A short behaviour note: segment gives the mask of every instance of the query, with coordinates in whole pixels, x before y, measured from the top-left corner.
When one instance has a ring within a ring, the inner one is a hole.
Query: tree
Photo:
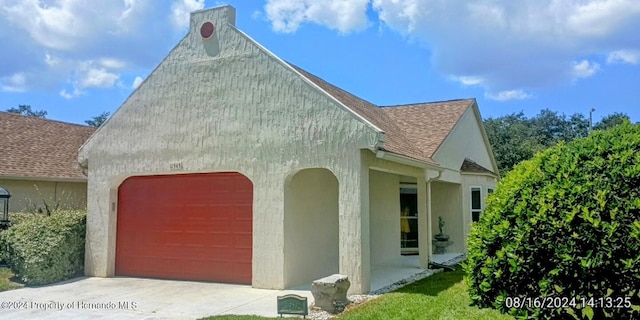
[[[578,113],[568,116],[548,109],[544,109],[534,117],[528,118],[521,112],[494,118],[488,118],[483,122],[491,145],[494,151],[499,170],[502,176],[521,161],[530,159],[538,152],[554,145],[561,141],[569,142],[575,139],[588,136],[589,120],[582,114]],[[621,123],[629,117],[624,114],[615,113],[604,118],[594,129],[606,129]]]
[[[532,133],[540,142],[544,146],[549,146],[554,144],[563,139],[567,135],[566,128],[567,130],[565,115],[560,115],[556,112],[549,109],[543,109],[538,115],[531,119]]]
[[[593,128],[595,130],[605,130],[621,124],[626,121],[630,121],[630,120],[627,114],[621,113],[615,112],[617,113],[610,114],[602,118]]]
[[[525,117],[523,112],[506,115],[496,118],[490,118],[484,121],[484,125],[491,145],[495,155],[500,174],[503,175],[511,169],[516,164],[524,160],[529,159],[537,152],[544,149],[544,145],[531,120]]]
[[[569,142],[574,139],[586,137],[588,134],[588,120],[581,114],[577,113],[572,115],[567,119],[566,115],[558,113],[549,109],[543,109],[540,113],[531,119],[531,122],[534,127],[534,133],[538,138],[543,146],[546,148],[554,145],[561,141]]]
[[[47,112],[48,111],[43,110],[33,111],[31,106],[29,105],[20,105],[16,108],[10,108],[6,110],[7,112],[11,113],[40,118],[46,118]]]
[[[468,254],[465,268],[469,294],[473,303],[482,307],[494,308],[522,319],[636,319],[640,314],[640,276],[640,221],[640,165],[640,125],[626,122],[607,130],[599,130],[582,139],[576,139],[568,143],[560,143],[515,166],[499,183],[495,191],[487,200],[486,207],[479,220],[472,228],[467,239]],[[615,305],[587,301],[592,297],[596,299],[607,297],[625,299],[626,307],[617,309]],[[577,300],[553,304],[560,297]]]
[[[85,123],[90,126],[93,127],[100,127],[108,118],[110,114],[110,112],[104,112],[97,116],[96,116],[89,120],[85,120]]]
[[[573,139],[577,138],[586,137],[589,132],[589,121],[583,114],[577,113],[571,116],[568,121],[568,124],[572,133],[572,134],[565,137],[567,142]]]

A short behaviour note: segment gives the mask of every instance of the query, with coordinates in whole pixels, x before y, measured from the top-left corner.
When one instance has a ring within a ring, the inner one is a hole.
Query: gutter
[[[481,172],[460,172],[461,175],[467,175],[484,176],[491,177],[497,179],[499,179],[499,176],[495,174],[491,173]]]
[[[444,173],[444,168],[443,170],[438,170],[438,172],[436,176],[434,177],[429,177],[429,172],[427,172],[427,177],[426,182],[429,183],[435,180],[439,180],[441,178],[443,171]]]
[[[78,163],[80,170],[81,168],[82,174],[86,177],[88,177],[88,159],[86,158],[82,158],[81,160],[79,155],[77,164]]]
[[[385,132],[380,130],[381,131],[376,131],[376,135],[374,144],[373,145],[370,150],[377,155],[375,156],[378,157],[378,152],[382,152],[384,153],[383,149],[386,138],[385,136]]]
[[[0,179],[13,180],[34,181],[57,182],[81,182],[86,183],[88,179],[84,178],[74,178],[52,177],[38,177],[20,176],[0,175]]]
[[[425,169],[429,169],[438,171],[438,179],[444,170],[444,169],[437,165],[433,164],[423,161],[404,156],[393,153],[386,152],[382,150],[378,149],[375,152],[377,158],[378,158],[394,162]]]

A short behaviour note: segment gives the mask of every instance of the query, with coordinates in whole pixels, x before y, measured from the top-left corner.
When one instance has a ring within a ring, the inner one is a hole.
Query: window
[[[400,185],[400,230],[401,238],[400,240],[401,254],[414,254],[418,252],[418,223],[417,186],[414,184],[404,184]]]
[[[487,191],[488,195],[492,194],[494,191],[494,189],[492,188],[487,188]]]
[[[480,187],[471,187],[471,208],[472,222],[475,222],[479,221],[479,218],[482,211],[482,191],[481,193],[482,188]]]

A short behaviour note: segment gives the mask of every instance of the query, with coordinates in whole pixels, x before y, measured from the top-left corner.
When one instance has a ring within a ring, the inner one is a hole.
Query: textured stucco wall
[[[468,108],[444,142],[434,155],[433,158],[444,167],[454,170],[459,170],[465,158],[471,159],[480,165],[490,170],[493,168],[487,147],[484,142],[475,114],[472,108]]]
[[[351,292],[360,292],[368,290],[368,253],[368,209],[368,187],[366,174],[361,168],[360,149],[372,147],[377,139],[376,131],[319,90],[228,23],[234,14],[230,6],[192,13],[191,30],[153,72],[86,144],[80,151],[79,160],[88,160],[89,173],[86,259],[85,274],[96,276],[113,276],[114,268],[118,186],[126,177],[138,175],[231,171],[243,173],[254,183],[253,230],[253,286],[261,288],[284,288],[284,198],[285,180],[292,173],[305,168],[327,168],[335,174],[339,184],[340,272],[349,275],[352,282]],[[214,57],[208,56],[198,30],[204,21],[214,21],[220,54]]]
[[[0,179],[0,185],[9,191],[12,195],[9,201],[9,212],[15,212],[32,211],[44,208],[44,202],[53,208],[57,203],[59,209],[85,209],[87,198],[87,182],[66,182],[26,180]]]
[[[285,187],[285,205],[284,228],[285,241],[284,245],[285,273],[285,287],[289,287],[304,284],[309,284],[314,280],[328,276],[339,272],[339,207],[338,182],[333,173],[326,169],[304,169],[294,175]]]
[[[463,234],[464,224],[462,204],[461,185],[448,183],[431,182],[432,202],[432,234],[435,235],[439,233],[439,218],[441,215],[445,223],[443,232],[450,235],[450,240],[454,243],[447,248],[447,252],[465,252],[465,245],[466,239]]]
[[[400,207],[399,176],[392,174],[374,170],[370,170],[370,198],[371,258],[372,265],[386,265],[398,259],[401,255],[400,240]]]

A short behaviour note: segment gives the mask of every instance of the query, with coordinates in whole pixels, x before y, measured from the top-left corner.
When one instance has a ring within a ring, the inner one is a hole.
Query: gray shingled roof
[[[462,172],[481,173],[485,173],[493,175],[497,175],[494,172],[478,164],[474,161],[470,159],[466,158],[465,159],[462,164],[460,170]]]
[[[34,117],[24,116],[0,111],[0,176],[55,179],[70,179],[77,180],[86,178],[82,173],[77,163],[78,150],[95,130],[95,128]]]
[[[475,103],[474,99],[459,100],[396,106],[379,107],[337,87],[310,73],[294,65],[290,65],[308,79],[341,102],[346,106],[381,129],[385,132],[384,150],[393,153],[435,164],[432,156],[448,135],[455,125],[460,119],[465,110]]]
[[[386,138],[384,146],[385,151],[432,163],[436,163],[431,157],[442,143],[467,108],[471,106],[476,100],[471,99],[397,106],[380,107],[357,97],[343,90],[296,66],[290,65],[304,76],[341,102],[346,106],[384,131]]]
[[[403,131],[405,136],[428,157],[433,157],[434,154],[444,141],[466,110],[475,103],[475,99],[464,99],[447,101],[394,106],[386,106],[381,108]]]

